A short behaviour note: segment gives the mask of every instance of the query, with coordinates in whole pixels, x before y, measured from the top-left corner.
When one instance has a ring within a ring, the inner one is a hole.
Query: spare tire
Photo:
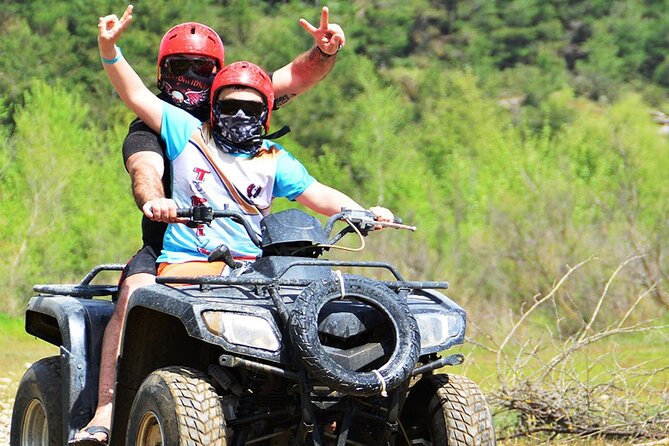
[[[382,283],[361,276],[351,275],[342,275],[341,280],[337,277],[314,282],[304,289],[297,298],[290,316],[289,331],[293,346],[307,371],[317,380],[333,389],[350,395],[369,396],[393,389],[408,380],[416,364],[420,351],[420,336],[417,323],[406,302]],[[347,369],[336,362],[328,355],[319,339],[318,320],[322,308],[328,303],[343,298],[357,300],[373,307],[385,316],[394,331],[395,346],[387,362],[374,371],[362,372]]]

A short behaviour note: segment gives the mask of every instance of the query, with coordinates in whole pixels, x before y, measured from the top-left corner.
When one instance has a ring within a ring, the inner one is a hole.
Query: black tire
[[[414,442],[422,440],[422,444],[454,446],[495,446],[496,442],[492,417],[483,393],[475,382],[463,376],[442,374],[425,376],[411,389],[401,417],[402,428],[398,438],[398,445],[407,444],[407,438]]]
[[[311,283],[297,298],[289,322],[289,331],[292,342],[307,371],[317,380],[331,388],[350,395],[369,396],[380,393],[383,385],[375,372],[359,372],[347,369],[336,362],[328,355],[319,341],[318,326],[318,319],[321,309],[328,303],[341,298],[341,282],[335,278]],[[364,277],[352,275],[343,275],[345,296],[368,304],[384,314],[395,332],[395,347],[389,359],[377,371],[383,378],[386,390],[392,390],[408,379],[416,364],[420,351],[420,336],[417,323],[406,302],[384,285]]]
[[[60,358],[56,356],[51,356],[40,360],[31,365],[23,376],[19,385],[14,403],[11,422],[10,445],[15,446],[33,445],[38,446],[55,446],[62,445],[64,440],[62,417],[62,388]]]
[[[225,421],[219,397],[207,376],[196,370],[180,367],[170,367],[154,371],[144,380],[135,397],[131,408],[126,437],[126,444],[136,446],[160,445],[169,446],[227,446]]]

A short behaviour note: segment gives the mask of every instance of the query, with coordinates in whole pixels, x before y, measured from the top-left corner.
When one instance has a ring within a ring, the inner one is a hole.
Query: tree
[[[41,81],[35,81],[24,96],[25,103],[15,114],[16,131],[3,147],[4,174],[1,178],[2,238],[8,242],[0,248],[5,259],[0,270],[0,276],[7,287],[3,289],[2,301],[4,306],[0,311],[16,312],[18,304],[29,297],[32,283],[77,279],[96,262],[100,263],[124,261],[139,242],[136,225],[126,225],[122,219],[134,213],[128,186],[117,156],[109,156],[120,151],[121,128],[117,127],[113,141],[108,140],[96,130],[88,120],[89,109],[79,98],[60,85],[50,86]]]

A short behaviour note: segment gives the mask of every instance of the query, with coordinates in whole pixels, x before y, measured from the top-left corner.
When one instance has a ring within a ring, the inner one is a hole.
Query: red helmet
[[[158,84],[160,88],[160,71],[164,58],[173,55],[195,55],[207,57],[214,59],[217,63],[220,70],[224,65],[225,49],[222,41],[219,35],[211,28],[205,25],[194,22],[187,22],[175,26],[168,31],[163,37],[161,41],[158,56]]]
[[[213,109],[221,89],[230,86],[240,86],[249,87],[255,89],[264,97],[267,107],[267,117],[264,125],[265,131],[269,131],[270,119],[272,110],[274,103],[274,93],[272,81],[268,74],[260,67],[250,62],[242,61],[233,63],[224,67],[215,77],[212,85],[211,106],[212,109],[211,116],[212,123],[214,120]]]

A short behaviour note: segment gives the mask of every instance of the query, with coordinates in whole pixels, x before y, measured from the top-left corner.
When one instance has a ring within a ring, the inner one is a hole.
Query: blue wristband
[[[122,56],[122,53],[121,48],[115,45],[116,52],[116,56],[112,59],[108,59],[101,57],[100,58],[101,62],[105,64],[110,64],[108,65],[114,64],[119,61]]]

